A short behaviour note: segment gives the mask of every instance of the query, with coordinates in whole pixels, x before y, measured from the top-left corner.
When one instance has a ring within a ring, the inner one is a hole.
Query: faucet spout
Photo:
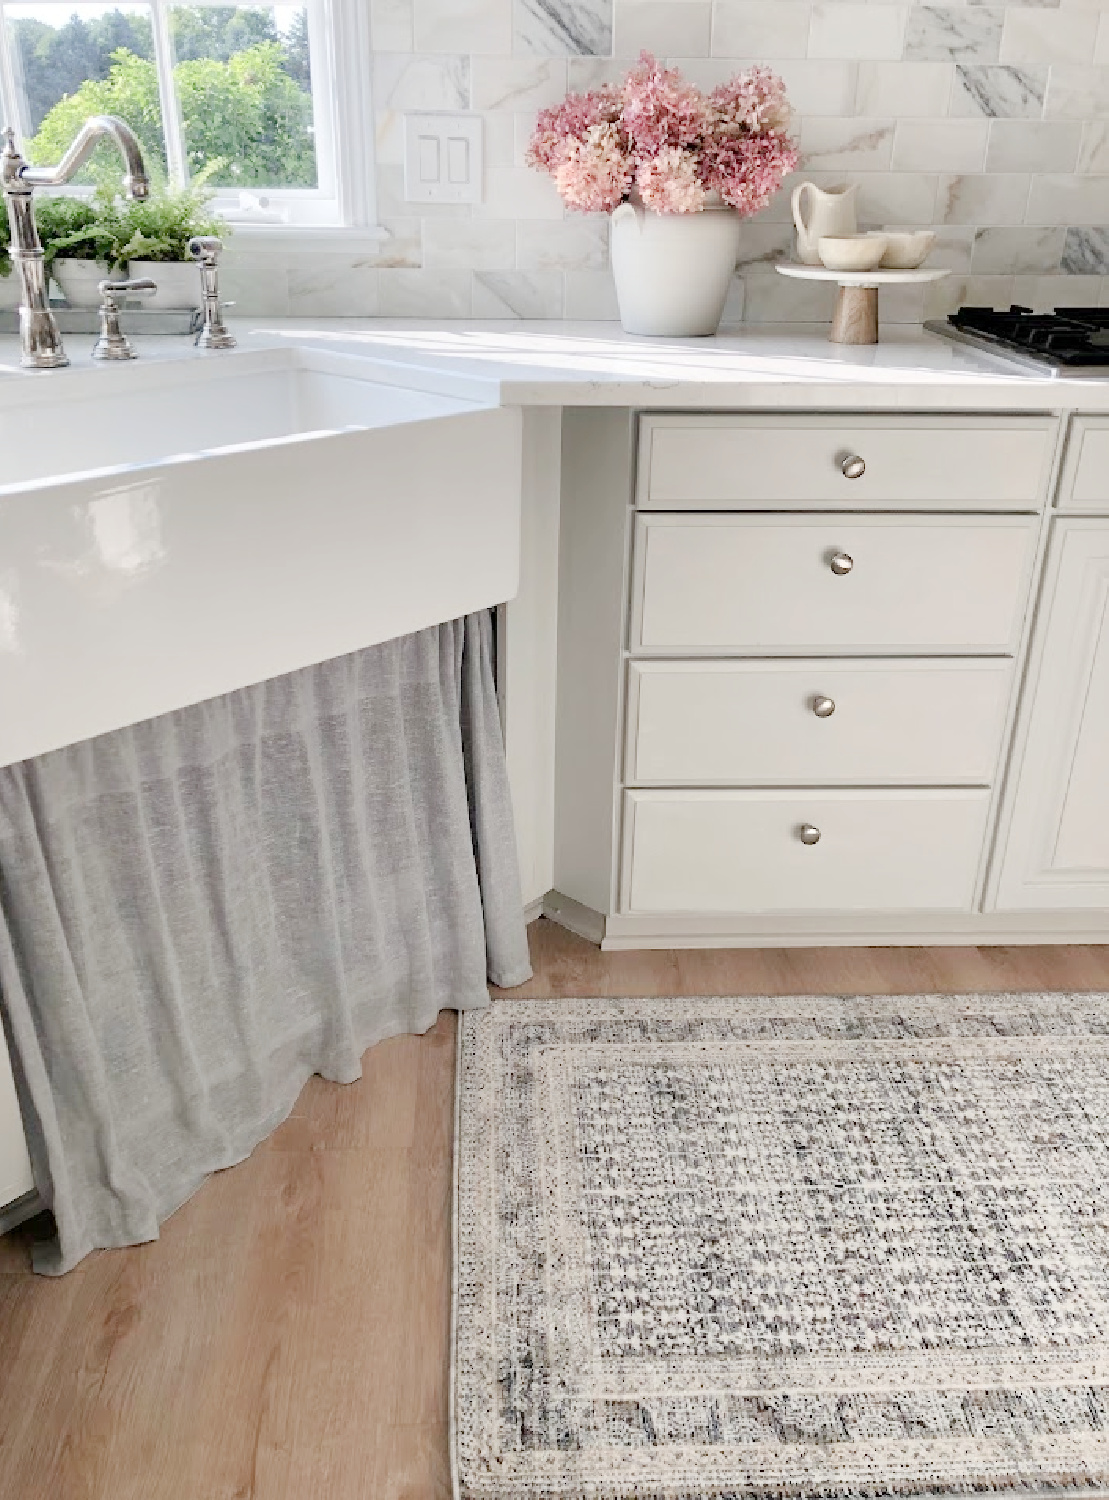
[[[144,199],[149,196],[150,184],[139,141],[132,130],[123,120],[111,115],[97,115],[87,119],[59,164],[52,167],[23,166],[19,177],[30,187],[60,187],[69,182],[89,157],[101,139],[108,138],[114,141],[125,163],[126,171],[123,181],[124,190],[131,198]]]
[[[61,187],[72,179],[103,137],[115,141],[126,166],[122,187],[135,200],[149,197],[150,185],[139,141],[129,126],[116,116],[100,115],[87,119],[62,160],[53,168],[28,165],[15,145],[14,131],[7,129],[0,138],[0,188],[6,203],[11,233],[10,254],[21,285],[20,324],[22,365],[32,368],[54,368],[68,364],[57,323],[48,303],[44,256],[35,221],[33,199],[35,188]]]

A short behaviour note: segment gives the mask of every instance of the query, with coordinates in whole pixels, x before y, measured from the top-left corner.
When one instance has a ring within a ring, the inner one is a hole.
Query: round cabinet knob
[[[841,471],[845,478],[852,480],[860,478],[864,475],[866,468],[865,462],[862,457],[856,454],[846,454],[840,462]]]
[[[810,846],[815,845],[820,841],[821,835],[820,829],[809,823],[801,824],[798,830],[798,836],[803,845]]]
[[[811,709],[815,716],[822,719],[830,718],[834,713],[836,706],[834,700],[827,696],[815,695],[811,701]]]
[[[829,559],[829,565],[832,572],[838,576],[844,576],[850,573],[855,565],[852,557],[844,552],[835,552]]]

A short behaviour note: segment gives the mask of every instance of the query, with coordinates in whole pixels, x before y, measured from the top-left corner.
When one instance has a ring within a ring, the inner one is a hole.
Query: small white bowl
[[[881,234],[860,234],[855,236],[833,237],[823,237],[818,240],[818,253],[823,264],[828,270],[844,272],[864,272],[878,268],[886,249],[886,237]]]
[[[919,268],[926,259],[936,241],[936,233],[931,230],[905,231],[882,230],[870,232],[873,238],[885,238],[886,248],[879,265],[884,269],[910,270]]]

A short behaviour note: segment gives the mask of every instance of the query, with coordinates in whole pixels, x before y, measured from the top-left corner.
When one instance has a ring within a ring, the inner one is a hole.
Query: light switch
[[[474,203],[482,200],[483,152],[483,120],[479,114],[435,112],[405,115],[405,199],[409,202]]]

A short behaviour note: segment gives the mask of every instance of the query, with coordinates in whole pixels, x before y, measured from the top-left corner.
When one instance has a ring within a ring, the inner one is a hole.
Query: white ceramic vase
[[[71,308],[97,308],[100,302],[98,283],[114,275],[105,264],[94,260],[57,256],[52,263],[50,274]]]
[[[740,217],[731,207],[719,206],[688,214],[657,214],[635,203],[620,204],[611,215],[611,260],[623,329],[629,333],[653,336],[708,336],[717,332],[739,253]]]
[[[156,283],[158,289],[156,293],[141,294],[141,306],[146,309],[167,310],[196,309],[203,301],[199,266],[194,262],[152,262],[133,260],[129,266],[129,279],[150,279]]]

